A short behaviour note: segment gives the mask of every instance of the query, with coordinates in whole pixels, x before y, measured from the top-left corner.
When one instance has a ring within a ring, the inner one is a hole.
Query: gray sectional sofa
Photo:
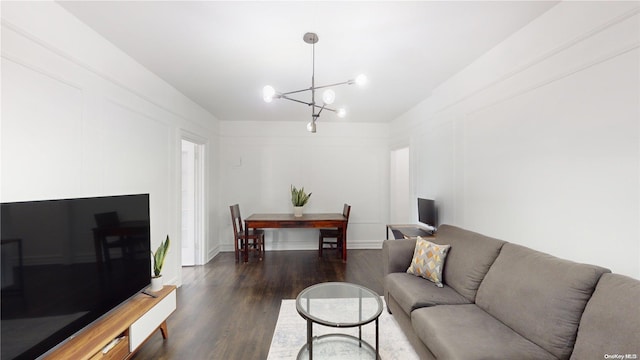
[[[562,259],[521,246],[448,225],[441,225],[436,237],[428,240],[441,245],[451,245],[445,260],[442,289],[426,279],[405,272],[413,259],[415,240],[387,240],[383,243],[384,295],[389,310],[394,316],[422,359],[573,359],[640,359],[640,281],[618,274],[611,274],[609,270],[598,266],[577,263]]]

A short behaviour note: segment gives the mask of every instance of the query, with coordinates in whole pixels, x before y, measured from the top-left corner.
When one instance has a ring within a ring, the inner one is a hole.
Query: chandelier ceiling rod
[[[311,94],[312,98],[311,105],[311,112],[313,125],[315,125],[315,122],[319,116],[319,112],[317,116],[315,113],[316,104],[315,106],[315,44],[319,39],[315,33],[306,33],[303,38],[305,42],[312,44],[312,67],[311,90]],[[309,123],[309,127],[311,131],[311,126]],[[314,131],[316,126],[313,126]],[[323,110],[321,108],[320,112]]]
[[[270,103],[274,98],[290,100],[296,102],[304,104],[311,107],[311,114],[312,120],[307,126],[308,131],[316,133],[316,122],[323,110],[327,110],[336,113],[340,117],[344,117],[346,113],[343,109],[333,109],[326,106],[332,104],[335,99],[335,92],[330,89],[325,90],[322,97],[323,101],[322,106],[316,104],[315,97],[316,90],[342,85],[349,85],[353,84],[364,85],[366,78],[363,74],[354,79],[342,82],[327,85],[315,86],[315,44],[319,40],[317,34],[309,32],[303,36],[303,40],[307,43],[312,45],[312,68],[311,87],[304,89],[281,93],[276,91],[273,87],[266,85],[263,90],[263,97],[264,101]],[[300,93],[306,91],[311,91],[311,102],[301,100],[290,97],[289,95]],[[317,113],[315,111],[319,109]]]

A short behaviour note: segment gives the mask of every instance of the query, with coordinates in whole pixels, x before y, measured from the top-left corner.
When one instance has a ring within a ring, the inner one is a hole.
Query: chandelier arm
[[[337,113],[337,110],[330,108],[326,107],[325,105],[321,106],[313,104],[309,104],[309,105],[314,107],[315,108],[320,108],[322,112],[322,109],[330,111]],[[319,116],[319,113],[318,114]]]
[[[355,83],[355,81],[353,80],[350,80],[342,82],[326,85],[321,86],[317,86],[312,89],[320,89],[325,88],[342,85],[350,85]]]
[[[343,82],[326,85],[307,88],[288,92],[281,93],[278,95],[283,96],[298,93],[306,91],[311,91],[315,89],[320,89],[325,88],[342,85],[350,85],[354,83],[354,80],[349,80]]]
[[[304,89],[298,90],[282,93],[281,95],[288,95],[296,93],[298,93],[306,91],[310,91],[314,88],[308,88]]]
[[[300,100],[288,97],[287,96],[283,94],[280,98],[296,102],[304,104],[310,106],[314,104],[307,102]]]

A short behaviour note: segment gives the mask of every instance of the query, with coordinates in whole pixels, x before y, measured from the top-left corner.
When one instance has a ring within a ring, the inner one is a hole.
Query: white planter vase
[[[294,206],[294,216],[297,217],[302,217],[303,213],[303,207],[301,206]]]
[[[157,292],[163,289],[163,283],[162,276],[158,276],[160,277],[152,277],[151,280],[151,289],[149,289],[153,292]]]

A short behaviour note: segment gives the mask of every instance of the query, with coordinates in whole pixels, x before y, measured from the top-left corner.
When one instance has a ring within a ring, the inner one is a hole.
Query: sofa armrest
[[[383,243],[382,253],[383,269],[383,277],[390,273],[399,272],[405,272],[410,265],[413,258],[416,240],[414,239],[400,239],[396,240],[385,240]]]

